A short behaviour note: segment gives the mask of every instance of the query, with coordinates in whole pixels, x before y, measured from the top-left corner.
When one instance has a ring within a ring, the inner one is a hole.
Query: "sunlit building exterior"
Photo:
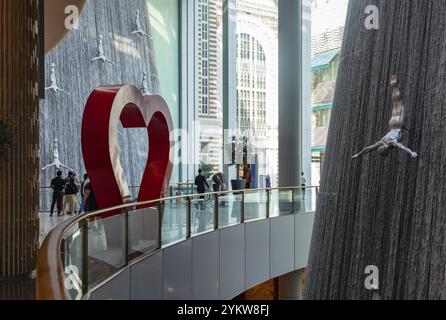
[[[311,104],[312,118],[311,116],[312,136],[312,142],[311,146],[312,160],[313,184],[319,184],[322,169],[325,156],[328,131],[335,90],[344,30],[345,17],[348,1],[322,0],[312,0],[312,42],[311,46],[312,56],[311,66],[312,78],[311,90],[312,90]]]

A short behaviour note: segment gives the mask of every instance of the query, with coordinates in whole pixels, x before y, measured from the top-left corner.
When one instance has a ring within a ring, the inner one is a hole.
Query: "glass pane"
[[[233,194],[225,194],[219,197],[219,204],[218,208],[219,212],[218,217],[219,215],[219,228],[224,227],[238,223],[241,221],[242,193],[235,193]]]
[[[315,212],[316,208],[316,188],[307,188],[305,189],[296,189],[294,193],[294,212],[296,213],[300,213]]]
[[[147,208],[130,212],[129,211],[128,226],[129,230],[128,234],[129,238],[129,260],[134,259],[143,254],[151,252],[157,249],[158,245],[157,241],[158,227],[158,210],[155,208]]]
[[[65,237],[63,241],[61,250],[65,276],[65,287],[69,294],[72,299],[77,300],[81,299],[82,295],[82,283],[81,279],[82,271],[82,254],[83,236],[83,232],[78,227],[74,227],[67,232]]]
[[[312,188],[311,196],[312,194],[311,203],[311,212],[316,212],[317,207],[317,203],[319,188]]]
[[[50,212],[50,206],[51,208],[53,190],[51,188],[47,187],[40,187],[39,210],[40,213],[46,212]],[[57,210],[56,208],[56,212],[57,214]]]
[[[272,217],[286,214],[290,214],[292,211],[292,191],[290,190],[273,190],[271,191],[270,216]]]
[[[171,201],[165,202],[164,206],[162,234],[162,245],[185,239],[186,235],[186,223],[187,203],[187,199],[177,199]]]
[[[299,188],[294,190],[294,200],[293,198],[294,204],[294,213],[303,213],[311,209],[311,189]]]
[[[194,183],[192,182],[180,182],[182,183],[177,183],[173,190],[175,196],[188,195],[190,195],[196,193],[196,187]]]
[[[125,223],[124,216],[120,214],[103,219],[99,218],[89,222],[88,237],[89,263],[89,285],[92,286],[112,275],[118,271],[121,267],[125,265]]]
[[[262,190],[258,192],[249,192],[245,193],[245,202],[244,207],[245,217],[245,221],[253,220],[266,217],[267,209],[267,191]]]
[[[214,199],[212,195],[205,196],[196,196],[192,197],[191,204],[191,231],[192,235],[212,230],[214,229]]]

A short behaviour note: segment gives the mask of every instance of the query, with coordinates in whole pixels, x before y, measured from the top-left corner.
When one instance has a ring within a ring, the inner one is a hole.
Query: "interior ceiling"
[[[69,30],[65,28],[65,19],[69,16],[65,12],[65,8],[70,5],[74,5],[78,7],[80,14],[84,7],[86,0],[44,0],[45,6],[45,52],[48,53],[52,49],[65,37]]]

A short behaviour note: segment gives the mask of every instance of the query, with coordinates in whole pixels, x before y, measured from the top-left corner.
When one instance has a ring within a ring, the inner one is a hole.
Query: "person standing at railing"
[[[90,181],[87,173],[84,174],[84,179],[81,184],[80,191],[81,196],[80,209],[80,213],[85,212],[84,199],[84,191],[85,187]]]
[[[247,189],[251,189],[251,185],[252,175],[250,166],[248,165],[245,172],[246,188]]]
[[[80,186],[76,178],[76,174],[74,172],[70,171],[67,179],[66,180],[65,186],[64,207],[68,206],[68,210],[67,215],[71,215],[76,213],[77,203],[77,195],[79,191]]]
[[[57,171],[57,175],[51,182],[51,187],[53,190],[51,209],[50,217],[52,217],[54,212],[54,208],[57,203],[57,205],[58,216],[61,216],[61,212],[63,208],[64,192],[65,183],[65,179],[62,178],[62,171],[58,170],[60,171]]]
[[[207,184],[206,178],[202,175],[202,171],[200,168],[198,171],[198,175],[195,179],[195,184],[197,187],[197,191],[200,195],[201,194],[205,193],[206,189],[207,186],[208,190],[210,188],[208,182]]]
[[[213,191],[216,192],[220,191],[221,181],[219,177],[218,173],[217,173],[212,176],[213,186]]]
[[[266,189],[270,189],[271,187],[271,179],[270,175],[267,175],[265,179],[265,185]]]
[[[303,199],[305,199],[306,191],[306,187],[305,189],[307,182],[303,171],[301,174],[301,183],[302,189]]]

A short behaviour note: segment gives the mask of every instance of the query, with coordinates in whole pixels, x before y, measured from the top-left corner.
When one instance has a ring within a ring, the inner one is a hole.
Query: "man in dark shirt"
[[[197,192],[201,194],[201,193],[205,193],[206,188],[205,187],[206,185],[208,189],[209,187],[205,177],[202,175],[202,171],[200,168],[198,171],[198,175],[195,179],[195,184],[197,187]]]
[[[80,213],[83,212],[85,212],[84,201],[84,189],[85,187],[90,181],[87,173],[84,174],[84,179],[81,184],[80,190],[81,198]]]
[[[59,217],[63,208],[64,191],[65,183],[65,179],[62,178],[62,171],[58,171],[57,173],[57,177],[53,178],[51,182],[51,188],[53,189],[53,193],[52,200],[50,217],[52,217],[54,212],[54,208],[57,203],[57,207],[58,215]]]
[[[94,211],[98,209],[98,207],[96,199],[91,182],[89,182],[85,185],[84,190],[84,204],[85,212],[87,212]]]

